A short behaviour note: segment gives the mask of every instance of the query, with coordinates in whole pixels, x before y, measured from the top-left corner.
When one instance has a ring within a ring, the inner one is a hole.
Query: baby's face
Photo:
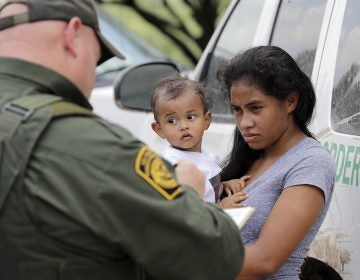
[[[169,100],[162,96],[160,96],[157,102],[156,107],[158,122],[153,128],[161,137],[166,139],[173,147],[188,151],[199,152],[201,151],[201,142],[204,131],[209,127],[211,120],[211,116],[210,112],[204,113],[203,105],[199,96],[191,90],[186,90],[184,93],[175,99]]]

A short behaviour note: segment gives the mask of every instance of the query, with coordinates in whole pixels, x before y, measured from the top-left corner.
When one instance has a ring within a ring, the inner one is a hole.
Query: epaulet
[[[93,112],[88,109],[84,108],[73,103],[61,100],[50,104],[50,106],[52,109],[54,118],[66,116],[71,116],[78,115],[89,116],[93,117],[96,116]]]
[[[20,97],[9,101],[4,104],[1,109],[1,116],[0,131],[10,137],[13,135],[21,123],[25,123],[35,112],[37,110],[44,107],[49,107],[51,110],[52,118],[56,118],[66,116],[74,116],[78,115],[89,116],[96,116],[91,111],[85,108],[79,106],[73,103],[65,101],[60,97],[48,94],[35,94]]]

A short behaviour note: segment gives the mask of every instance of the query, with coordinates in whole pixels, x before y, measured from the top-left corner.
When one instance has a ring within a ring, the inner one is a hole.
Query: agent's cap
[[[101,47],[101,57],[98,63],[99,64],[114,56],[116,56],[122,59],[125,58],[102,34],[100,30],[96,10],[92,0],[0,0],[0,12],[7,4],[19,3],[27,5],[28,9],[27,12],[0,18],[0,30],[12,27],[19,24],[28,23],[46,20],[55,20],[68,21],[74,17],[79,17],[85,25],[93,28],[99,40]]]

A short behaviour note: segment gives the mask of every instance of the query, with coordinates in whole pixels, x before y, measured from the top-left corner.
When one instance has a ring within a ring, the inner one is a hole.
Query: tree
[[[105,5],[116,5],[129,8],[148,24],[155,28],[172,42],[172,44],[176,47],[187,57],[191,64],[195,65],[215,29],[218,22],[231,0],[149,0],[145,1],[127,0],[96,0]],[[154,40],[154,38],[144,38],[150,40]]]

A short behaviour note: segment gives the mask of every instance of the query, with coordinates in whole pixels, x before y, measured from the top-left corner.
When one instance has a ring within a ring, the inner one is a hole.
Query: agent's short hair
[[[157,102],[160,98],[166,98],[166,100],[172,100],[177,98],[186,92],[186,90],[190,90],[199,96],[200,99],[203,106],[204,113],[208,112],[208,106],[205,94],[206,89],[205,85],[199,82],[194,81],[185,76],[184,76],[179,73],[174,73],[164,78],[159,81],[155,90],[151,98],[151,108],[154,115],[155,120],[157,120],[156,106]]]

